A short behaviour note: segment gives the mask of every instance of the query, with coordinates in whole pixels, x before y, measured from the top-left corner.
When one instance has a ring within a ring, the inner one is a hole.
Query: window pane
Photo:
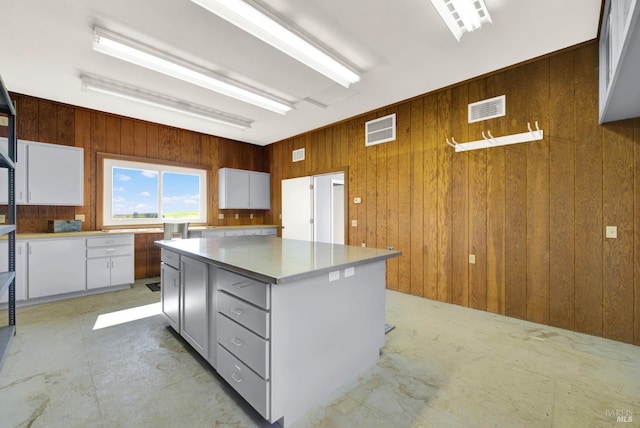
[[[159,216],[158,197],[158,172],[139,169],[122,168],[114,167],[112,174],[112,218],[115,220],[120,220],[136,218],[150,218],[157,219]]]
[[[163,218],[180,219],[196,219],[200,217],[200,177],[196,175],[167,172],[162,172],[162,208]]]

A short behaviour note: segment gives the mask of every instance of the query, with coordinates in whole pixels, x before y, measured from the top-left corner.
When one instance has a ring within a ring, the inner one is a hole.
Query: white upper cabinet
[[[18,140],[18,159],[16,165],[16,200],[17,204],[42,205],[53,205],[80,206],[84,204],[84,150],[80,148],[54,144],[49,144]],[[0,172],[0,203],[7,203],[7,177],[6,170]],[[0,139],[0,144],[6,149],[7,139]]]
[[[640,74],[640,26],[638,22],[640,14],[640,0],[607,0],[605,4],[600,37],[600,65],[599,70],[600,76],[599,89],[600,123],[626,119],[640,117],[640,86],[637,79]]]
[[[270,209],[270,173],[241,170],[229,168],[221,168],[219,171],[219,209]]]

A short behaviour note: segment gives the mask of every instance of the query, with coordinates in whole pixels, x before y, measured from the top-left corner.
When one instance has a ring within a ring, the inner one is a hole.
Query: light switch
[[[0,215],[0,224],[2,224],[6,223],[6,216],[4,215]]]
[[[239,215],[237,212],[235,215],[235,219],[239,219]]]
[[[218,215],[218,219],[223,220],[224,218],[224,213],[219,213]]]
[[[357,220],[352,220],[351,222],[351,226],[353,227],[357,227]]]
[[[250,214],[250,219],[253,219],[254,217],[253,213]]]
[[[474,264],[476,263],[476,259],[474,254],[470,254],[469,257],[469,262],[470,264]]]
[[[617,226],[606,226],[606,238],[613,239],[617,239]]]

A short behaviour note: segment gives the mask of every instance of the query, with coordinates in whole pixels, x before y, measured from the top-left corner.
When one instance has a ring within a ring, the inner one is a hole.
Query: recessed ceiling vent
[[[392,114],[365,123],[365,131],[366,137],[365,146],[370,146],[396,140],[396,114]]]
[[[468,104],[468,123],[472,123],[490,119],[505,116],[506,112],[506,95],[496,97]]]

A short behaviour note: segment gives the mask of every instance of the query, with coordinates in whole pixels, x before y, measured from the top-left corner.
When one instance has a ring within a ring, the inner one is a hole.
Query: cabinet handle
[[[232,376],[232,379],[238,383],[241,383],[243,379],[237,376],[236,373],[232,373],[231,378]]]
[[[239,339],[236,337],[232,338],[234,339],[230,339],[230,342],[237,346],[242,346],[243,344],[243,342]]]
[[[110,266],[110,263],[107,259],[106,266],[108,270]]]
[[[110,267],[113,268],[114,266],[114,264],[113,259],[110,264]]]
[[[177,282],[177,278],[174,277],[173,280],[174,288],[178,287]]]
[[[243,314],[243,311],[241,309],[237,309],[237,308],[235,309],[230,309],[229,311],[234,314],[239,316]]]
[[[113,248],[108,248],[104,250],[108,253],[113,252],[116,250]]]
[[[232,284],[232,286],[238,289],[242,289],[252,285],[254,285],[256,284],[251,281],[247,280],[242,280],[244,281],[237,282]]]
[[[32,252],[32,248],[29,244],[28,246],[28,252],[31,256]]]

